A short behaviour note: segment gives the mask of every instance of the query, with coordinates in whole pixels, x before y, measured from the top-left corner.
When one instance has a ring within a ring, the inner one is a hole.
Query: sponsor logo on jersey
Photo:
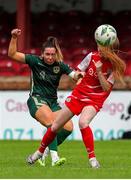
[[[58,66],[54,66],[53,68],[53,72],[57,74],[58,73],[60,72],[60,67]]]
[[[94,72],[92,68],[89,68],[88,72],[90,76],[94,76],[93,75]]]
[[[90,76],[94,76],[96,79],[97,75],[97,72],[96,72],[91,68],[89,68],[88,72]]]
[[[43,71],[40,72],[40,77],[43,79],[45,79],[45,72]]]

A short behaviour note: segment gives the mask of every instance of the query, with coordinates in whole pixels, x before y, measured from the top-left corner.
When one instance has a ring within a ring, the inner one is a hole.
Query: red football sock
[[[56,133],[54,132],[52,132],[51,128],[48,128],[48,129],[44,136],[43,137],[42,142],[41,140],[41,145],[38,150],[42,153],[44,153],[45,148],[53,141],[56,136]]]
[[[94,143],[93,134],[91,129],[88,125],[88,127],[81,129],[80,129],[82,136],[82,138],[88,153],[88,157],[89,159],[93,157],[95,157],[94,148]]]

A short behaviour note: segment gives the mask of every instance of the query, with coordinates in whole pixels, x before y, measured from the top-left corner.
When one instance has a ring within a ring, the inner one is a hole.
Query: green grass
[[[87,179],[92,179],[101,178],[105,179],[110,178],[112,179],[131,178],[131,141],[125,140],[115,140],[111,141],[96,141],[95,143],[97,159],[100,161],[101,167],[100,169],[90,169],[87,158],[85,149],[83,143],[80,141],[67,141],[59,147],[59,152],[61,155],[61,157],[67,157],[67,162],[63,166],[59,167],[51,167],[51,162],[49,157],[47,160],[47,167],[42,167],[37,164],[30,166],[26,164],[25,160],[28,155],[36,150],[39,144],[39,141],[0,141],[0,178],[4,178],[6,179],[11,178],[15,179],[16,178],[27,178],[34,179],[32,178],[40,179],[38,178],[47,179]]]

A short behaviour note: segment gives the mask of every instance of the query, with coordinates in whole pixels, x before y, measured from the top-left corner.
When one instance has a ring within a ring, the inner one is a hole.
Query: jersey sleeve
[[[107,81],[113,85],[114,83],[114,78],[113,73],[111,73],[108,78]]]
[[[77,67],[80,71],[85,71],[89,65],[91,60],[92,54],[92,52],[88,54]]]
[[[27,64],[31,67],[35,65],[36,63],[36,56],[35,55],[27,54],[25,56],[25,60],[26,64]]]
[[[69,75],[73,70],[68,64],[62,63],[61,66],[62,64],[62,68],[63,74],[65,74]]]

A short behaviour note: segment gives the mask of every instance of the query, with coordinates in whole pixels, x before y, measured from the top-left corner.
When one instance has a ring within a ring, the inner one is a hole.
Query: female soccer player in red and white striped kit
[[[100,165],[96,158],[94,150],[94,143],[93,134],[91,129],[89,125],[90,123],[102,107],[104,102],[109,95],[113,87],[115,80],[119,80],[123,83],[123,76],[125,68],[125,63],[118,57],[117,53],[119,41],[117,37],[113,44],[104,46],[97,43],[98,51],[89,53],[78,66],[78,69],[85,72],[85,75],[81,81],[74,89],[70,96],[68,96],[65,102],[65,106],[60,112],[56,119],[53,122],[52,126],[48,129],[41,142],[40,146],[36,152],[28,157],[27,162],[32,164],[41,157],[45,149],[52,141],[56,136],[57,132],[62,128],[65,123],[75,115],[80,115],[79,122],[79,127],[81,132],[82,138],[86,148],[88,154],[89,162],[92,168],[99,168]]]

